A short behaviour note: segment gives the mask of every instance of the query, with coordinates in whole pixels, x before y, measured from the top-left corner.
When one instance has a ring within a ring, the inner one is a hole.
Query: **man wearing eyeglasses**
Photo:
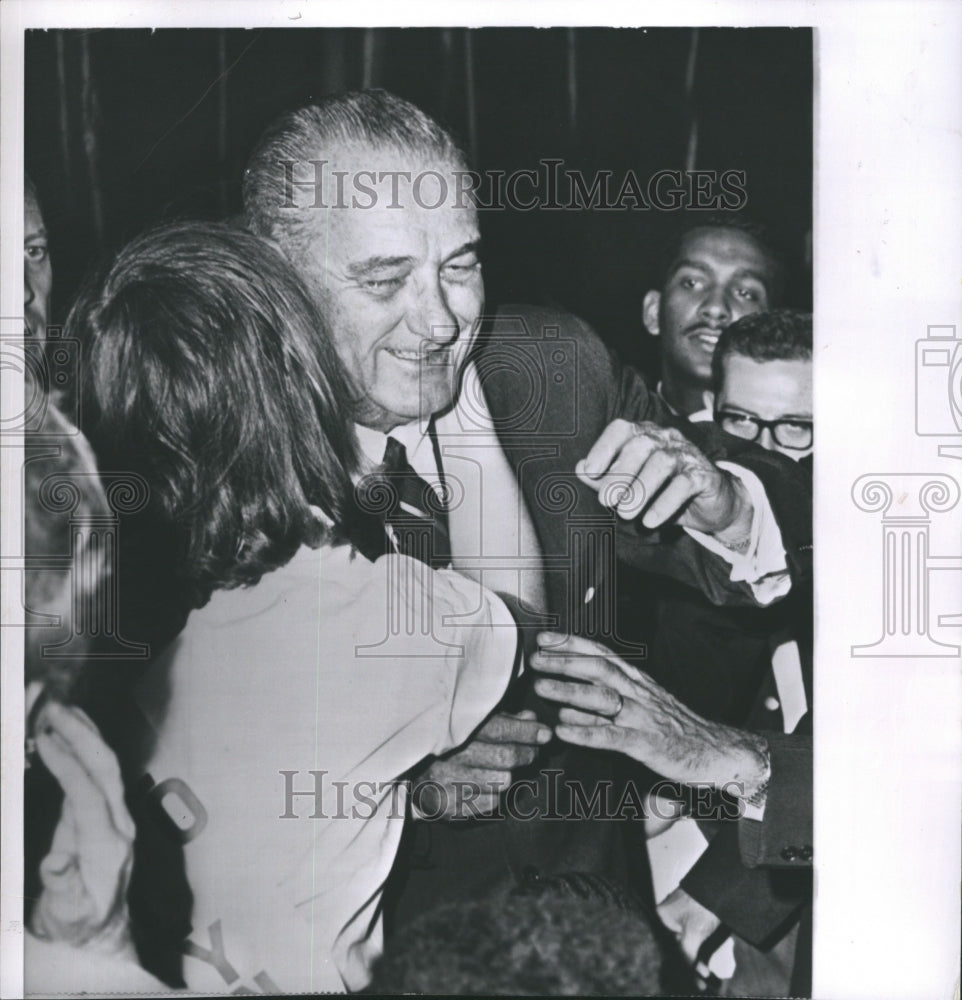
[[[712,419],[730,434],[755,442],[765,449],[777,451],[796,461],[811,455],[813,446],[812,381],[812,322],[810,314],[784,309],[747,316],[728,327],[719,339],[712,362],[712,388],[704,393],[706,410],[690,419]]]
[[[693,728],[693,739],[708,738],[723,747],[732,725],[766,737],[771,757],[771,786],[761,811],[747,810],[742,822],[701,826],[713,839],[676,888],[666,896],[658,890],[659,866],[668,867],[667,840],[652,839],[650,847],[660,917],[675,934],[688,958],[727,978],[725,996],[802,996],[810,994],[810,867],[813,855],[811,825],[812,640],[811,593],[797,594],[776,611],[759,609],[744,613],[710,606],[698,595],[662,595],[651,665],[674,695],[706,718]],[[808,465],[813,452],[812,314],[782,309],[742,316],[720,334],[711,364],[712,388],[704,392],[705,409],[688,417],[695,422],[713,420],[728,432]],[[678,824],[667,836],[691,843]],[[647,762],[647,750],[634,756]]]

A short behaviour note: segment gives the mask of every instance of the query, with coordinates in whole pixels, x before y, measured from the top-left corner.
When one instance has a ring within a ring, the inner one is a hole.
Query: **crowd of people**
[[[33,555],[63,553],[63,524],[43,505],[43,483],[53,472],[82,483],[83,504],[110,513],[98,477],[121,472],[145,486],[143,507],[117,523],[117,549],[99,549],[91,602],[119,593],[117,626],[127,646],[150,655],[111,660],[91,635],[85,658],[58,659],[43,627],[27,630],[28,761],[25,791],[27,992],[333,992],[798,996],[811,992],[811,588],[812,316],[779,306],[784,268],[762,229],[735,214],[686,217],[664,252],[661,286],[644,295],[644,323],[663,347],[657,380],[622,364],[583,321],[551,307],[486,303],[476,207],[432,196],[432,183],[454,191],[469,162],[451,135],[410,102],[377,90],[340,94],[281,115],[262,136],[245,170],[243,217],[222,222],[176,221],[138,236],[90,277],[70,308],[63,337],[82,345],[75,383],[48,395],[47,417],[74,446],[25,462],[25,502]],[[27,340],[44,341],[52,276],[37,191],[26,185],[25,308]],[[72,575],[27,574],[29,610],[67,618]],[[341,204],[311,183],[316,162],[364,181],[367,201]]]

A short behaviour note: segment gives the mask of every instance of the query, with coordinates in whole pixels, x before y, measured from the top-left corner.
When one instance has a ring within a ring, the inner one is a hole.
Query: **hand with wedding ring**
[[[693,784],[709,784],[747,798],[765,783],[768,767],[765,741],[761,736],[701,718],[648,676],[596,642],[578,637],[544,633],[538,636],[539,650],[528,660],[533,669],[548,676],[536,679],[534,688],[541,697],[562,704],[554,734],[568,743],[623,752],[670,780]]]
[[[679,431],[648,422],[638,423],[617,419],[607,426],[584,459],[576,463],[575,472],[580,480],[598,493],[600,503],[615,510],[622,519],[631,520],[643,512],[642,525],[653,530],[672,519],[679,525],[717,536],[723,543],[749,537],[754,508],[746,489],[737,477],[715,466]]]

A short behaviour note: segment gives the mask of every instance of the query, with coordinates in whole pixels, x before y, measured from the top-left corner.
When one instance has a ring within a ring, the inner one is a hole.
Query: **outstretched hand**
[[[36,745],[39,756],[63,788],[65,797],[50,851],[40,865],[40,876],[43,887],[32,916],[31,930],[41,939],[94,947],[99,951],[116,955],[131,953],[126,896],[130,877],[135,827],[124,803],[122,778],[117,760],[93,723],[80,709],[49,701],[42,710],[37,721]]]
[[[615,510],[625,520],[633,519],[643,512],[642,525],[653,530],[671,520],[680,525],[718,536],[723,541],[747,538],[751,528],[752,504],[746,489],[737,477],[717,467],[677,430],[648,422],[636,423],[618,419],[608,425],[584,459],[576,465],[575,471],[581,481],[598,493],[600,504]]]
[[[528,661],[535,671],[558,676],[538,678],[533,686],[540,696],[562,704],[555,733],[560,739],[578,745],[617,751],[634,758],[668,779],[691,784],[708,784],[747,797],[764,783],[767,767],[764,740],[755,734],[709,721],[697,715],[652,679],[598,643],[579,637],[544,633],[538,637],[539,649]]]

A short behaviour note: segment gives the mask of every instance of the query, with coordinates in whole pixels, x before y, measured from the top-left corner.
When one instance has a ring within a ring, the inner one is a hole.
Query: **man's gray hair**
[[[452,135],[437,122],[413,104],[384,90],[372,89],[335,94],[317,103],[283,113],[265,131],[250,158],[243,179],[243,201],[247,226],[257,234],[271,238],[288,251],[298,246],[308,215],[292,205],[291,190],[292,165],[315,160],[332,160],[337,150],[349,145],[364,146],[377,150],[387,149],[467,169],[467,157]]]

